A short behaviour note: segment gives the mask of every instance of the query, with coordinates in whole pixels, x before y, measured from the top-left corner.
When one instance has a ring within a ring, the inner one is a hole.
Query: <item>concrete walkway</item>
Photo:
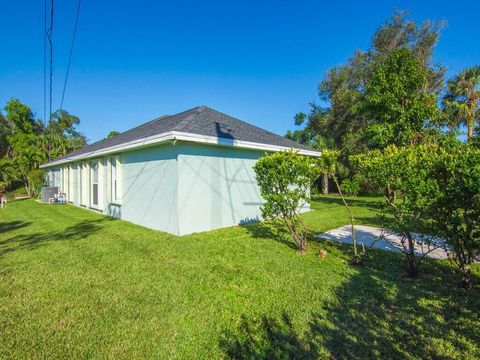
[[[404,252],[401,236],[387,230],[382,233],[381,229],[375,227],[356,225],[355,228],[357,243],[360,247],[363,243],[367,248],[373,246],[373,248],[394,252]],[[443,241],[435,240],[430,240],[417,234],[413,234],[415,241],[416,239],[415,250],[416,254],[422,255],[427,253],[427,257],[438,259],[447,259],[448,255],[446,246]],[[351,229],[351,225],[346,225],[317,235],[317,238],[327,239],[341,243],[352,244]]]

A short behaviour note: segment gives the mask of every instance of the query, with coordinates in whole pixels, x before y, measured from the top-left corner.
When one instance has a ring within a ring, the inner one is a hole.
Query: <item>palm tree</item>
[[[474,125],[479,116],[480,111],[479,107],[480,103],[480,66],[476,66],[464,70],[458,75],[447,82],[447,92],[443,99],[444,108],[446,113],[449,118],[449,125],[452,127],[457,127],[463,124],[467,125],[467,137],[469,142],[472,141]]]

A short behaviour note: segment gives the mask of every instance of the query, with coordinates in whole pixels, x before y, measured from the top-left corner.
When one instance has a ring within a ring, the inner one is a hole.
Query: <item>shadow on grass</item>
[[[45,243],[55,241],[63,241],[80,240],[85,239],[101,229],[103,224],[110,221],[116,221],[116,219],[106,217],[96,220],[84,220],[63,229],[59,231],[30,233],[17,235],[4,240],[0,241],[0,256],[13,251],[33,249]],[[25,222],[15,228],[17,229],[32,224],[28,222]]]
[[[5,222],[0,222],[0,233],[4,234],[5,233],[9,231],[17,230],[17,229],[28,226],[32,224],[31,222],[22,221],[18,221],[17,220],[13,221]]]
[[[478,358],[480,354],[480,332],[478,332],[480,302],[479,297],[480,293],[479,289],[467,290],[451,287],[451,279],[445,279],[435,264],[435,274],[427,274],[422,279],[412,280],[395,276],[381,268],[357,268],[356,272],[349,280],[334,291],[332,299],[324,304],[318,311],[309,315],[308,324],[294,326],[294,319],[287,313],[277,316],[265,315],[259,319],[243,316],[239,326],[232,330],[227,330],[219,342],[219,347],[226,357],[234,359],[314,359],[321,358],[344,359],[363,359],[386,358],[404,359],[419,358]]]
[[[261,221],[253,223],[240,225],[242,227],[246,229],[250,233],[252,237],[256,238],[260,238],[270,240],[270,239],[278,242],[284,244],[293,249],[297,249],[296,245],[294,244],[288,231],[284,225],[279,221]]]

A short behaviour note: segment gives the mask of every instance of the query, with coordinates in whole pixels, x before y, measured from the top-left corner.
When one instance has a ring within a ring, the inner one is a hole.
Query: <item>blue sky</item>
[[[80,130],[92,141],[102,139],[113,129],[123,131],[163,114],[172,114],[200,105],[207,105],[282,135],[292,127],[295,113],[308,110],[308,103],[317,99],[317,84],[327,70],[333,66],[345,62],[355,49],[368,47],[371,35],[396,9],[410,9],[412,18],[418,21],[426,19],[443,20],[447,22],[435,55],[436,60],[447,66],[449,77],[465,67],[480,63],[480,50],[478,20],[480,2],[412,1],[257,1],[102,1],[82,0],[81,13],[64,108],[81,118]],[[39,117],[43,118],[43,0],[2,2],[2,24],[0,31],[0,102],[2,106],[13,96],[28,104]],[[56,0],[54,32],[54,108],[59,108],[76,8],[76,1]]]

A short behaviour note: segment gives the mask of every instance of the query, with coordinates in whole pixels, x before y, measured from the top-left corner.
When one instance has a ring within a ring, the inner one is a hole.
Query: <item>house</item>
[[[245,223],[259,219],[262,201],[256,181],[253,166],[257,160],[267,152],[298,149],[300,154],[318,156],[322,154],[305,146],[207,107],[202,106],[174,115],[161,117],[122,133],[112,138],[102,140],[43,165],[47,172],[50,186],[58,186],[70,203],[151,228],[178,235],[203,231]]]

